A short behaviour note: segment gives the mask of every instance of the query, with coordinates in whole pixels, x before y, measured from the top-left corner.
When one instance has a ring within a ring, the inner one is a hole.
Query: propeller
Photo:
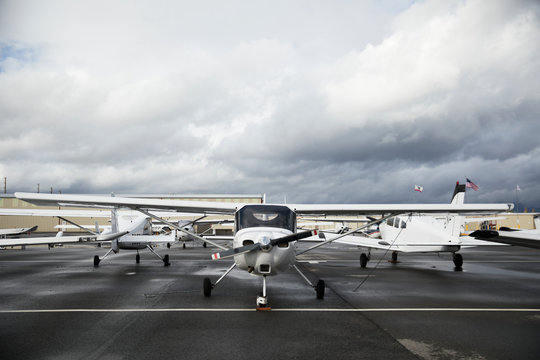
[[[226,258],[247,253],[258,250],[269,249],[273,246],[291,242],[319,234],[317,230],[310,230],[306,231],[297,233],[274,239],[273,239],[267,244],[256,243],[235,248],[221,252],[212,254],[212,259],[214,260]]]

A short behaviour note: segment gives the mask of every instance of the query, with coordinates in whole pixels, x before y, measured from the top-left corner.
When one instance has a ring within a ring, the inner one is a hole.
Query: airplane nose
[[[270,237],[268,236],[263,236],[259,239],[259,243],[260,243],[265,246],[269,245],[271,241]]]

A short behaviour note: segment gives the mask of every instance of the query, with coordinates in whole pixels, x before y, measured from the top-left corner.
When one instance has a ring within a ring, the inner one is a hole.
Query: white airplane
[[[136,263],[140,263],[140,257],[139,250],[147,249],[163,261],[164,266],[170,266],[168,253],[162,257],[154,250],[153,245],[162,244],[167,244],[167,247],[170,248],[170,244],[175,242],[176,238],[174,233],[167,235],[153,235],[151,219],[145,216],[127,217],[119,217],[115,208],[111,212],[111,228],[110,232],[114,233],[127,230],[128,234],[112,241],[110,250],[101,258],[97,255],[94,256],[94,267],[99,266],[100,262],[108,256],[111,252],[118,253],[120,249],[127,250],[136,250]]]
[[[67,217],[88,218],[111,218],[111,210],[89,209],[18,209],[0,208],[0,216],[24,216],[55,217],[61,219],[64,223],[54,227],[63,231],[70,229],[80,229],[93,234],[104,232],[109,233],[112,226],[95,224],[96,225],[83,225],[70,221]],[[234,221],[227,219],[217,219],[211,220],[203,219],[207,216],[200,216],[193,220],[176,220],[187,215],[192,216],[193,214],[180,213],[168,211],[152,212],[160,217],[169,219],[174,218],[174,222],[188,232],[194,233],[194,224],[200,225],[203,224],[225,224]],[[134,219],[142,216],[139,212],[130,210],[120,209],[117,211],[118,219],[124,223],[126,219]],[[152,232],[159,232],[165,234],[169,234],[174,228],[160,222],[156,222],[152,224]],[[180,232],[176,232],[176,241],[183,242],[183,248],[187,247],[185,243],[196,240],[186,233]],[[167,243],[169,249],[171,243]],[[203,243],[203,247],[206,247],[206,243]]]
[[[117,253],[121,250],[136,250],[136,263],[140,263],[140,257],[139,250],[148,249],[164,262],[165,267],[170,265],[169,255],[161,256],[152,248],[158,244],[167,244],[168,249],[176,240],[174,233],[167,235],[153,235],[151,229],[152,224],[149,218],[137,212],[123,212],[119,214],[117,210],[68,210],[46,209],[42,211],[38,209],[0,209],[0,215],[47,216],[54,216],[93,235],[73,236],[65,236],[62,230],[54,237],[26,238],[12,239],[8,242],[1,241],[0,246],[32,245],[47,244],[52,247],[57,244],[62,244],[80,242],[97,243],[99,247],[104,241],[111,241],[111,249],[102,257],[94,255],[94,266],[99,266],[100,262],[112,252]],[[111,217],[111,226],[100,233],[97,224],[95,231],[80,225],[66,218],[68,216],[79,217],[83,216],[100,217]]]
[[[266,277],[277,274],[292,267],[297,270],[304,280],[315,289],[317,298],[323,299],[325,290],[324,280],[320,280],[314,286],[296,265],[296,256],[368,227],[372,222],[354,230],[313,246],[303,251],[297,251],[294,241],[315,235],[317,231],[309,231],[297,232],[297,215],[353,215],[382,214],[383,216],[379,221],[405,213],[490,213],[508,211],[513,208],[513,204],[417,204],[413,205],[395,204],[375,204],[301,205],[237,204],[139,198],[132,198],[24,193],[14,193],[17,198],[37,205],[82,204],[101,206],[128,207],[169,225],[180,231],[187,232],[178,226],[150,213],[151,210],[171,210],[196,213],[234,215],[235,219],[235,231],[232,249],[228,248],[192,233],[189,235],[220,248],[221,252],[213,254],[212,259],[234,258],[234,264],[213,284],[209,278],[203,280],[203,294],[209,298],[213,289],[236,267],[246,271],[251,274],[261,276],[263,280],[262,296],[257,297],[257,305],[259,309],[267,309]]]
[[[407,214],[388,218],[379,224],[380,240],[376,240],[360,236],[347,236],[335,242],[352,245],[368,249],[367,255],[363,251],[360,255],[360,267],[365,268],[371,257],[371,250],[376,249],[392,251],[391,262],[398,263],[398,253],[451,253],[456,271],[462,271],[463,257],[458,251],[463,247],[487,245],[501,245],[497,243],[476,240],[466,236],[460,236],[463,231],[463,226],[466,220],[464,216],[447,214],[443,216],[430,216],[423,214]],[[457,182],[450,205],[463,205],[466,186]],[[470,219],[471,222],[478,219]]]
[[[38,227],[39,226],[32,226],[34,227],[24,228],[20,228],[4,229],[0,229],[0,238],[5,238],[9,236],[13,236],[25,234],[36,231]]]

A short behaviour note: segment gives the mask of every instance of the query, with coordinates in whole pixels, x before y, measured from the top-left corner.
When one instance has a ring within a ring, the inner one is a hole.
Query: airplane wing
[[[332,215],[363,215],[384,214],[397,213],[395,214],[412,213],[446,213],[469,214],[484,214],[504,212],[509,211],[513,209],[513,204],[304,204],[300,205],[287,205],[299,215],[313,215],[317,214]]]
[[[16,238],[12,239],[0,239],[0,246],[12,246],[29,245],[52,244],[70,243],[87,242],[97,242],[110,241],[125,235],[129,232],[126,231],[112,234],[95,236],[96,235],[87,236],[43,237]]]
[[[471,237],[480,240],[487,240],[491,242],[498,242],[511,245],[528,247],[533,248],[540,249],[540,232],[536,231],[518,230],[503,231],[487,230],[478,230],[468,235]]]
[[[37,225],[29,228],[22,228],[4,229],[0,229],[0,237],[18,235],[24,234],[30,232],[36,231],[38,227]]]
[[[194,201],[135,198],[77,195],[29,193],[16,192],[15,196],[20,199],[36,205],[49,205],[66,206],[89,205],[109,207],[125,207],[133,209],[158,210],[172,210],[181,212],[200,213],[227,214],[232,215],[245,204],[235,203],[203,202]],[[305,205],[286,205],[300,215],[318,214],[331,215],[355,215],[403,213],[453,213],[476,214],[504,212],[513,209],[513,204],[309,204]]]
[[[5,216],[41,216],[45,217],[50,216],[77,217],[98,217],[109,218],[111,213],[110,214],[110,210],[88,210],[66,209],[18,209],[0,208],[0,215]]]
[[[481,246],[500,246],[505,244],[487,241],[479,240],[465,236],[466,237],[460,237],[460,242],[451,244],[447,243],[404,243],[400,242],[399,245],[393,245],[385,241],[378,239],[369,238],[361,236],[347,236],[334,241],[336,243],[351,245],[360,247],[387,250],[392,250],[406,252],[415,252],[414,247],[428,247],[456,245],[464,247]]]
[[[53,194],[27,193],[16,192],[15,196],[20,199],[36,205],[76,206],[83,206],[88,205],[108,207],[122,207],[134,209],[157,210],[170,210],[189,213],[199,213],[226,214],[233,215],[243,204],[195,201],[157,199],[139,198],[113,197],[101,196]]]

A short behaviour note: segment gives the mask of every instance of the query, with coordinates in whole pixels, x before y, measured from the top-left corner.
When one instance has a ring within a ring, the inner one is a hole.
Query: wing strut
[[[97,235],[101,235],[97,232],[93,231],[78,224],[65,218],[61,216],[56,216],[60,219],[83,230],[92,234]]]
[[[197,235],[197,234],[190,232],[171,222],[167,221],[160,217],[152,214],[151,213],[146,211],[139,208],[136,208],[136,210],[154,219],[164,223],[169,226],[176,229],[177,230],[187,234],[199,240],[210,244],[223,250],[228,250],[228,248],[209,240]]]
[[[379,219],[374,220],[351,231],[342,234],[336,237],[318,244],[311,247],[302,251],[297,252],[296,255],[299,255],[305,253],[321,246],[323,246],[328,244],[334,241],[346,236],[351,235],[360,231],[363,229],[375,224],[379,223],[391,217],[396,216],[400,213],[392,213]]]

